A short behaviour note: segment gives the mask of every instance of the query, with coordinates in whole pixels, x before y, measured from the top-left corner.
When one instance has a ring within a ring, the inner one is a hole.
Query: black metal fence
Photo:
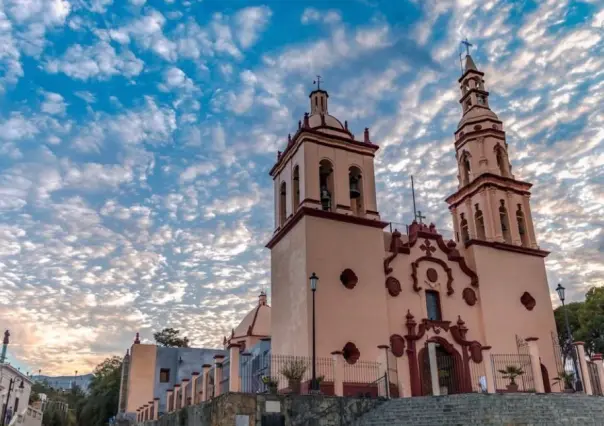
[[[241,367],[241,392],[252,393],[264,393],[277,391],[283,393],[308,393],[310,389],[310,384],[312,377],[312,357],[306,357],[269,354],[260,354],[262,355],[244,357]],[[316,376],[322,388],[328,385],[333,387],[334,373],[334,367],[333,360],[329,358],[316,358]],[[292,375],[300,378],[299,380],[287,378]]]
[[[343,383],[353,383],[366,384],[375,382],[380,376],[380,365],[378,362],[357,360],[354,364],[349,364],[348,362],[344,362],[344,372]]]
[[[587,363],[590,381],[592,385],[593,394],[601,396],[603,395],[602,382],[601,384],[596,363],[589,360]]]
[[[491,357],[496,392],[535,392],[535,384],[533,375],[530,355],[520,354],[493,354]]]

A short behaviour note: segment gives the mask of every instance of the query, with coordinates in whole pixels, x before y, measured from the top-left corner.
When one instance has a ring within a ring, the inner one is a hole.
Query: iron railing
[[[535,384],[532,371],[531,356],[522,354],[493,354],[491,357],[496,392],[535,392]]]

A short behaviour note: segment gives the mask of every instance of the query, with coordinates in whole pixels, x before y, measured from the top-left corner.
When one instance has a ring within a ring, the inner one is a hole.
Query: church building
[[[310,93],[310,113],[306,113],[270,172],[274,182],[275,208],[275,231],[267,246],[271,251],[271,353],[311,357],[313,344],[312,328],[313,296],[308,278],[314,273],[319,278],[315,292],[316,356],[325,358],[340,352],[347,363],[379,360],[386,347],[391,368],[396,371],[398,391],[404,396],[435,394],[435,378],[447,374],[452,378],[448,392],[472,391],[483,378],[492,374],[491,359],[497,354],[538,353],[527,361],[540,362],[541,377],[534,377],[536,391],[547,391],[558,370],[554,345],[556,330],[544,260],[549,253],[539,248],[530,211],[531,184],[514,176],[503,123],[490,108],[484,73],[478,69],[470,55],[466,55],[464,72],[459,79],[461,118],[450,147],[458,165],[458,189],[446,199],[452,217],[455,240],[445,240],[434,225],[414,222],[405,230],[389,232],[378,207],[373,161],[380,144],[372,140],[367,128],[359,141],[349,130],[348,124],[329,114],[328,93],[319,87]],[[428,356],[431,352],[438,357],[438,375]],[[531,365],[517,366],[527,371]]]

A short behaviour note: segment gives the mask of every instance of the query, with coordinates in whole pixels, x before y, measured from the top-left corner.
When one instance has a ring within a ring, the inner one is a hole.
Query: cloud
[[[330,10],[323,12],[311,7],[305,9],[301,17],[301,23],[306,25],[311,23],[320,22],[327,24],[339,23],[342,19],[340,12],[336,10]]]
[[[129,50],[124,50],[118,54],[114,48],[107,42],[101,41],[92,46],[84,46],[77,44],[71,46],[60,59],[49,59],[45,65],[46,71],[50,73],[63,73],[72,78],[83,80],[87,80],[93,78],[97,78],[103,80],[110,78],[116,75],[122,75],[128,78],[136,76],[143,70],[144,65],[143,61],[139,59]]]
[[[255,44],[259,37],[261,32],[265,29],[272,15],[272,11],[266,6],[260,6],[258,7],[249,7],[238,11],[235,16],[235,20],[237,31],[237,37],[241,46],[245,49],[250,47]]]
[[[59,93],[46,92],[44,95],[45,99],[41,106],[41,110],[49,114],[63,114],[66,108],[66,104],[63,97]]]

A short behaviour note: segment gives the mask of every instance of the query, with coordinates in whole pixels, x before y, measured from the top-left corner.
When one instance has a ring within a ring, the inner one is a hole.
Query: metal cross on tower
[[[467,38],[460,43],[464,45],[465,45],[466,49],[466,53],[469,57],[470,54],[470,52],[469,48],[473,46],[473,44],[469,42]]]
[[[421,225],[426,217],[427,216],[423,216],[421,211],[419,209],[416,216],[416,220],[418,220]]]
[[[321,76],[319,75],[315,76],[317,77],[316,80],[312,81],[314,82],[312,83],[317,85],[317,90],[320,90]]]

